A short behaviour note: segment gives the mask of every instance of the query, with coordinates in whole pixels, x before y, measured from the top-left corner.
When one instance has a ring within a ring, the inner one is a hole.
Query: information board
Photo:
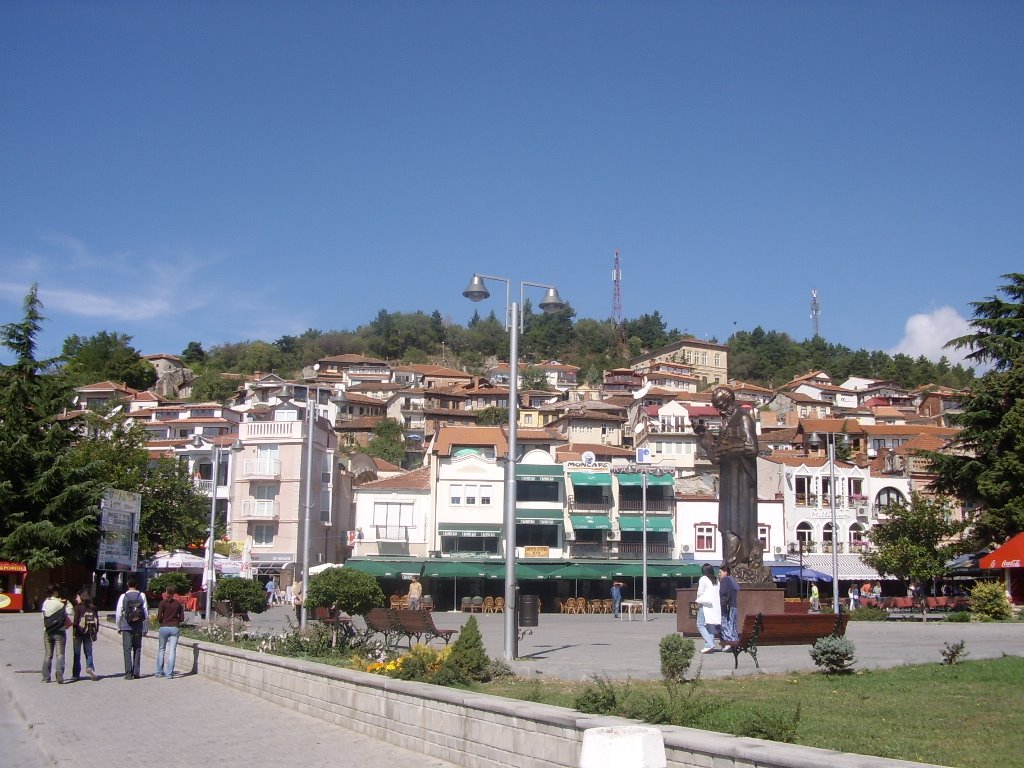
[[[141,511],[142,494],[114,489],[107,489],[101,500],[101,536],[97,560],[97,570],[110,570],[135,571],[138,567],[138,545]]]

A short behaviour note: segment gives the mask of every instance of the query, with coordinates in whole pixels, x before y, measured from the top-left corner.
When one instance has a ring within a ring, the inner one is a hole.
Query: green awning
[[[549,579],[609,580],[631,577],[641,578],[643,574],[643,563],[630,561],[613,563],[572,563],[550,574]],[[701,574],[701,566],[693,563],[648,563],[647,574],[649,578],[698,578]]]
[[[370,574],[375,577],[399,577],[404,573],[414,573],[418,574],[423,570],[424,561],[420,560],[398,561],[360,560],[351,559],[345,562],[343,567]]]
[[[607,564],[583,563],[573,563],[555,571],[550,576],[550,578],[559,579],[610,580],[611,576],[611,566]]]
[[[622,473],[615,475],[618,479],[620,486],[643,486],[642,474]],[[663,474],[661,475],[647,475],[647,483],[649,487],[654,486],[674,486],[674,476],[670,474]]]
[[[551,573],[564,567],[564,563],[532,563],[517,561],[515,567],[516,580],[537,580],[549,578]],[[501,562],[488,562],[487,567],[487,578],[504,580],[506,571],[505,564]]]
[[[517,523],[528,524],[539,524],[554,525],[562,522],[564,518],[563,513],[561,509],[548,510],[542,509],[517,509],[516,513]]]
[[[483,537],[495,538],[499,537],[501,532],[501,524],[476,523],[439,523],[438,527],[439,535],[444,536]]]
[[[605,515],[570,515],[571,524],[574,529],[605,530],[612,530],[611,520]]]
[[[516,479],[522,481],[543,481],[550,482],[563,480],[564,476],[564,472],[561,465],[526,465],[516,464]]]
[[[451,560],[434,558],[428,561],[423,572],[423,577],[448,578],[482,578],[487,576],[488,563],[481,561]]]
[[[621,531],[635,532],[643,530],[643,515],[620,515],[619,520],[619,526]],[[648,514],[647,519],[647,531],[652,532],[672,532],[672,521],[670,517],[656,517]]]
[[[570,472],[570,477],[571,481],[574,486],[612,486],[611,477],[610,473],[604,472]]]

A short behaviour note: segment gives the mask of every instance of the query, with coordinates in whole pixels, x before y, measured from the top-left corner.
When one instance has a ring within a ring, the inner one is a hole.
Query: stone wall
[[[242,691],[362,734],[468,768],[578,768],[585,729],[634,723],[618,718],[588,716],[570,709],[400,680],[293,659],[182,639],[177,649],[177,669],[187,669],[191,660],[192,671]],[[745,738],[694,729],[661,726],[669,768],[816,768],[826,765],[836,768],[894,768],[923,765]],[[144,654],[155,658],[157,641],[153,632],[144,641]]]

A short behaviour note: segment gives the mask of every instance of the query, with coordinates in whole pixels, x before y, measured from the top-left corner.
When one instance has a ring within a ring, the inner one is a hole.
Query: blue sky
[[[0,5],[0,323],[17,320],[27,286],[38,281],[48,318],[39,352],[55,354],[68,334],[129,333],[142,353],[179,352],[194,338],[205,345],[320,330],[352,329],[387,311],[435,311],[464,325],[475,310],[502,312],[500,283],[487,303],[475,306],[460,295],[474,271],[555,285],[582,317],[611,317],[613,253],[622,251],[622,313],[629,319],[658,309],[669,325],[709,339],[760,326],[809,338],[811,289],[820,292],[822,336],[851,347],[934,355],[945,340],[963,331],[970,303],[995,293],[1005,272],[1020,271],[1024,226],[1023,4],[1016,2],[645,2],[289,2],[65,3],[10,0]]]

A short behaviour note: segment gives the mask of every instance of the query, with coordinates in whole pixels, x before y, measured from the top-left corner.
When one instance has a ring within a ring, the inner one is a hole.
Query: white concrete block
[[[666,768],[667,763],[663,737],[661,731],[655,728],[639,726],[614,726],[593,728],[584,731],[580,764],[580,768]]]

